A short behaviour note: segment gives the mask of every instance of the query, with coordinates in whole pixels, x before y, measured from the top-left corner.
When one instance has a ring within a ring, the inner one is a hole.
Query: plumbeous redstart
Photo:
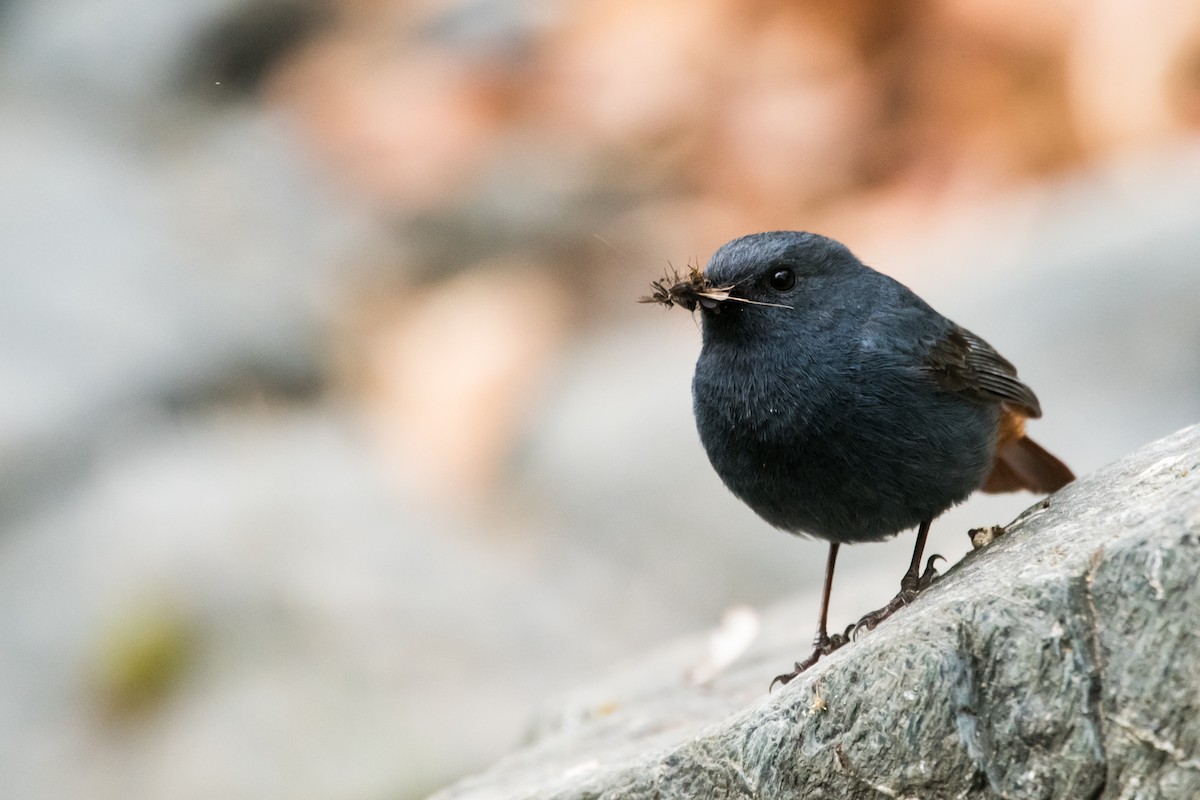
[[[849,632],[828,636],[826,622],[833,571],[839,544],[883,540],[915,525],[919,529],[912,561],[894,601],[859,621],[869,629],[908,602],[934,577],[933,569],[919,570],[930,521],[974,492],[1054,491],[1074,478],[1067,466],[1024,435],[1025,420],[1042,415],[1037,397],[1018,377],[1015,367],[985,341],[941,315],[902,284],[864,265],[843,244],[816,233],[769,232],[743,236],[720,247],[703,270],[654,283],[649,301],[701,310],[703,344],[693,379],[693,407],[700,438],[714,469],[728,488],[768,523],[785,531],[815,536],[830,542],[817,637],[812,655],[776,680],[785,683],[848,640]]]

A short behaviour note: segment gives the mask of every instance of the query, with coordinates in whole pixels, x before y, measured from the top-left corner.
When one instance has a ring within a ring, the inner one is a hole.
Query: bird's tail
[[[1056,491],[1074,479],[1074,474],[1063,462],[1026,436],[1021,435],[1001,443],[997,450],[992,470],[980,489],[989,493],[1013,492],[1024,489],[1043,494]]]

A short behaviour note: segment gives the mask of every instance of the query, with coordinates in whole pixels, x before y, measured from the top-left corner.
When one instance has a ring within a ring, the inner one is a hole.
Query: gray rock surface
[[[239,2],[218,0],[167,6],[133,0],[88,2],[8,3],[0,37],[0,163],[0,239],[4,244],[0,291],[0,450],[0,528],[54,505],[103,458],[104,447],[165,409],[203,405],[239,394],[314,395],[325,379],[324,348],[337,291],[351,285],[352,263],[372,242],[367,219],[332,198],[286,122],[262,107],[209,105],[178,89],[175,79],[208,28]]]
[[[556,673],[577,666],[560,652],[574,620],[555,602],[566,590],[529,587],[506,562],[513,558],[398,494],[388,472],[375,461],[360,429],[329,411],[262,409],[258,420],[234,409],[163,424],[157,435],[105,450],[96,468],[56,508],[3,530],[0,552],[0,797],[189,800],[198,798],[323,800],[346,797],[415,798],[495,756],[497,735],[515,741],[541,679],[507,651],[503,639],[514,631],[508,615],[527,621],[520,630],[524,655]],[[465,685],[472,685],[473,730],[462,731],[457,708]],[[154,665],[162,652],[177,654],[166,671]]]
[[[968,555],[912,606],[773,694],[766,692],[769,679],[807,649],[796,622],[811,610],[789,605],[771,610],[741,658],[700,685],[683,677],[722,650],[720,637],[681,642],[580,693],[543,721],[529,746],[489,770],[435,795],[440,800],[483,798],[861,797],[1186,798],[1200,796],[1200,641],[1195,624],[1200,615],[1200,426],[1192,426],[1080,480],[1022,514],[992,546]]]

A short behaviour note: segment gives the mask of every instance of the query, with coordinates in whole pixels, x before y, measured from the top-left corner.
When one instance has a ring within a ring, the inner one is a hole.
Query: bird
[[[772,230],[736,238],[717,249],[703,271],[674,272],[651,284],[652,293],[641,300],[700,313],[702,345],[692,380],[692,405],[699,437],[714,470],[730,492],[776,529],[829,542],[814,652],[772,682],[786,684],[828,654],[848,643],[854,630],[871,629],[909,603],[936,578],[933,555],[922,570],[923,554],[932,520],[976,491],[1052,493],[1075,478],[1068,466],[1025,435],[1026,422],[1043,415],[1037,396],[1019,378],[1015,367],[982,338],[944,317],[903,284],[863,263],[846,245],[817,233]],[[912,558],[895,599],[840,633],[828,634],[829,598],[840,545],[885,540],[913,527],[917,531]]]

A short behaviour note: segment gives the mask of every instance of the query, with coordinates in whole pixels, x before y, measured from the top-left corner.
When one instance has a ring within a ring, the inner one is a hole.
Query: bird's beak
[[[736,285],[714,286],[700,270],[694,267],[684,276],[674,270],[663,278],[651,283],[652,293],[639,299],[643,303],[656,303],[669,307],[676,305],[681,306],[693,312],[698,306],[707,311],[718,313],[727,301],[752,305],[792,309],[792,306],[755,300],[732,294]]]
[[[707,310],[715,311],[719,311],[722,303],[729,299],[729,290],[709,290],[711,291],[694,292],[695,302]]]

